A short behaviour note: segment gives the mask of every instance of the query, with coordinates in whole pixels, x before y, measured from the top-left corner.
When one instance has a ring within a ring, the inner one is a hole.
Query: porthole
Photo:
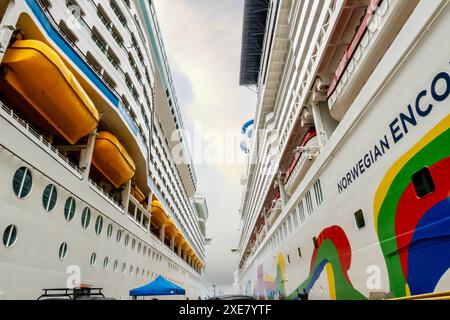
[[[122,235],[122,230],[117,230],[116,240],[118,244],[119,243],[120,243]]]
[[[107,270],[109,265],[109,261],[108,257],[105,257],[103,262],[103,266],[104,270]]]
[[[143,277],[141,278],[145,278],[145,269],[143,269],[142,272],[141,276]]]
[[[91,254],[90,263],[91,267],[95,267],[96,261],[96,254],[95,252]]]
[[[126,270],[126,263],[123,263],[122,266],[122,273],[125,274]]]
[[[125,237],[125,247],[127,247],[129,242],[129,237],[128,233]]]
[[[52,184],[48,184],[45,189],[43,193],[42,200],[45,211],[49,212],[53,210],[55,208],[57,199],[57,192],[56,187]]]
[[[140,253],[142,248],[141,242],[140,244],[139,242],[137,252]]]
[[[136,245],[136,241],[134,238],[132,241],[132,245],[131,246],[132,250],[134,250]]]
[[[118,270],[118,260],[115,260],[113,266],[114,272],[117,272]]]
[[[10,225],[4,230],[3,237],[3,244],[4,244],[6,248],[10,248],[14,246],[17,240],[17,232],[18,234],[17,227],[14,225]]]
[[[358,230],[359,230],[365,227],[365,220],[364,215],[362,210],[361,209],[354,213],[354,215],[355,223]]]
[[[131,275],[132,277],[133,271],[133,267],[134,266],[130,265],[129,270],[129,275]]]
[[[136,277],[138,277],[140,272],[140,270],[138,266],[136,269]]]
[[[429,169],[429,168],[425,167],[420,170],[412,175],[411,179],[417,196],[419,198],[423,198],[428,195],[435,191],[435,185]]]
[[[145,256],[147,253],[147,248],[144,244],[143,249],[143,255]]]
[[[147,271],[147,278],[150,278],[150,271]]]
[[[83,229],[87,229],[90,223],[90,217],[91,215],[90,210],[87,206],[85,209],[84,207],[81,217],[81,222]]]
[[[73,197],[68,197],[65,203],[64,212],[64,213],[66,221],[69,222],[73,219],[75,215],[76,205],[75,199]]]
[[[107,238],[110,239],[112,235],[113,229],[113,225],[111,224],[109,224],[107,230]]]
[[[67,244],[68,243],[64,242],[60,245],[59,250],[59,259],[61,260],[65,260],[67,257],[68,249]]]
[[[101,234],[102,230],[103,223],[103,219],[102,216],[98,216],[96,219],[95,228],[95,232],[97,236]]]
[[[21,199],[23,199],[28,196],[31,190],[32,186],[32,178],[31,173],[29,169],[25,167],[20,167],[15,173],[13,179],[13,190],[17,197]]]

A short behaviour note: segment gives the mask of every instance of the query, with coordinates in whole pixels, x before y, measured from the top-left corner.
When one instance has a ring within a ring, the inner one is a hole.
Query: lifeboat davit
[[[165,211],[160,201],[156,200],[153,200],[152,203],[151,216],[152,214],[152,222],[159,227],[161,227],[169,218],[165,212]]]
[[[123,146],[115,136],[108,132],[102,130],[96,138],[93,155],[92,163],[103,175],[110,182],[117,188],[129,180],[134,176],[136,169],[134,162]]]
[[[94,104],[75,77],[55,51],[41,41],[35,40],[17,40],[6,52],[1,65],[7,67],[3,79],[20,97],[20,99],[24,100],[35,110],[28,110],[28,115],[37,112],[52,128],[66,139],[69,143],[74,144],[81,138],[92,132],[98,127],[99,115]]]

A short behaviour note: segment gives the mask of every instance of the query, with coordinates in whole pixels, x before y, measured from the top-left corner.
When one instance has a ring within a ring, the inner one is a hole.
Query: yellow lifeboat
[[[134,176],[136,169],[134,162],[123,146],[115,136],[108,132],[102,131],[97,135],[92,160],[92,164],[117,188],[129,180]]]
[[[171,219],[170,219],[166,221],[165,226],[165,233],[169,239],[170,238],[175,237],[178,233],[178,229],[177,229],[173,220]]]
[[[134,187],[132,190],[132,194],[135,199],[140,203],[141,203],[145,200],[145,196],[141,190],[137,187]]]
[[[175,238],[175,242],[176,246],[182,246],[185,241],[184,237],[183,236],[181,233],[182,232],[178,232],[177,236]]]
[[[163,225],[169,218],[165,212],[165,211],[161,203],[157,200],[153,200],[152,203],[151,216],[152,214],[152,222],[159,227]]]
[[[98,127],[99,115],[92,101],[72,73],[67,67],[57,53],[43,42],[35,40],[17,40],[7,51],[1,64],[7,67],[4,80],[15,91],[43,118],[48,122],[53,129],[64,137],[69,143],[74,144],[81,138],[92,132]]]

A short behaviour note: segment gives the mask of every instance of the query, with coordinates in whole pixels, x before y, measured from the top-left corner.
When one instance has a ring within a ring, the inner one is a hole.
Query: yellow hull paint
[[[74,144],[81,138],[94,131],[98,127],[99,115],[92,101],[74,76],[55,51],[42,42],[35,40],[17,40],[7,51],[2,62],[8,69],[4,80],[44,118],[54,130],[63,136],[69,143]]]
[[[110,133],[104,131],[99,133],[96,139],[93,156],[92,164],[117,188],[128,181],[134,176],[136,168],[133,161],[123,146],[115,136]]]

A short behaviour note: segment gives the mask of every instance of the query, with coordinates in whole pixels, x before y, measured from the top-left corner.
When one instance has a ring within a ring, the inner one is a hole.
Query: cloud
[[[246,88],[238,86],[242,27],[243,1],[179,0],[175,1],[154,1],[171,69],[175,71],[174,80],[179,101],[185,103],[180,105],[186,129],[193,132],[196,125],[200,123],[204,130],[235,131],[238,135],[241,125],[246,121],[254,117],[256,95]],[[213,238],[213,244],[207,248],[207,268],[206,277],[208,282],[223,286],[230,286],[233,281],[233,273],[237,266],[237,256],[229,251],[236,246],[238,241],[237,229],[240,221],[238,210],[240,206],[242,188],[240,184],[240,176],[245,173],[245,163],[241,159],[240,164],[195,164],[199,185],[198,190],[206,196],[210,213],[210,218],[207,224],[207,235]],[[239,141],[224,141],[219,139],[209,143],[228,152],[239,153]]]

